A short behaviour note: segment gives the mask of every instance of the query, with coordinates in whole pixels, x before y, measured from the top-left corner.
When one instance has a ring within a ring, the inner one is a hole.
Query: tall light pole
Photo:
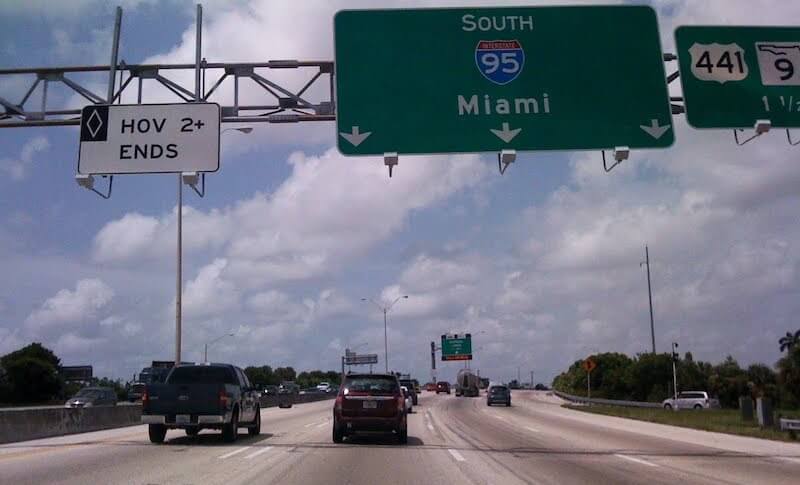
[[[404,295],[396,298],[389,306],[383,306],[378,303],[371,298],[362,298],[361,301],[368,301],[372,303],[378,307],[383,312],[384,320],[384,327],[385,359],[385,370],[387,374],[389,372],[388,351],[388,342],[387,319],[387,314],[396,303],[401,299],[409,299],[408,295]]]
[[[650,320],[651,331],[652,347],[652,353],[655,354],[656,352],[654,332],[654,328],[653,307],[652,301],[651,280],[650,275],[649,254],[649,250],[646,244],[646,260],[640,263],[640,266],[645,265],[647,269],[648,296],[649,300]]]
[[[204,345],[204,357],[203,362],[208,362],[207,354],[209,346],[226,337],[233,337],[234,335],[233,333],[229,333],[221,336],[205,344]]]
[[[676,365],[678,358],[678,351],[677,353],[678,346],[678,342],[672,342],[672,356],[673,378],[673,399],[677,399],[677,380]]]
[[[176,275],[176,302],[175,325],[176,329],[175,350],[175,365],[179,365],[181,361],[182,333],[182,204],[182,190],[184,182],[182,173],[177,173],[178,184],[177,199],[177,252]],[[220,134],[230,131],[237,131],[244,134],[248,134],[253,131],[253,127],[240,127],[236,128],[228,128],[221,131]],[[199,5],[198,12],[200,12]]]

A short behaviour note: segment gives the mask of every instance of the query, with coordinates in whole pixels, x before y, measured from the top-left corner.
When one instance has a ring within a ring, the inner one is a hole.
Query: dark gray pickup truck
[[[163,383],[148,384],[142,396],[142,422],[149,425],[149,438],[152,443],[163,443],[168,429],[184,429],[187,435],[196,436],[200,430],[208,428],[222,430],[223,440],[227,442],[236,441],[239,427],[247,427],[250,435],[259,435],[261,423],[260,415],[259,393],[251,384],[242,370],[235,366],[227,364],[207,364],[180,365],[173,368]]]

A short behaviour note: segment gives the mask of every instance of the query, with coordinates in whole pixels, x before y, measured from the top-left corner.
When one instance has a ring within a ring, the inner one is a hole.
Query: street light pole
[[[212,345],[223,338],[228,337],[233,337],[234,335],[233,333],[229,333],[221,336],[211,341],[204,344],[204,357],[203,362],[208,362],[207,354],[209,345]]]
[[[182,173],[177,173],[178,186],[177,201],[177,253],[176,276],[176,299],[175,322],[175,364],[178,365],[181,361],[182,333],[182,204],[182,190],[183,184]],[[239,127],[235,128],[228,128],[221,131],[220,135],[230,131],[237,131],[244,134],[248,134],[253,131],[253,127]],[[198,15],[201,15],[200,7],[198,4]]]
[[[678,356],[677,350],[678,346],[678,342],[672,342],[672,357],[673,379],[673,399],[677,399],[677,381],[676,364]]]
[[[646,265],[647,272],[648,294],[649,301],[650,321],[651,331],[652,349],[652,353],[655,354],[656,352],[654,332],[654,328],[653,307],[652,301],[651,280],[650,275],[649,254],[649,250],[646,244],[646,258],[645,262],[640,262],[640,268],[642,265]]]
[[[389,306],[383,306],[374,301],[372,298],[362,298],[361,301],[368,301],[372,303],[382,310],[384,318],[384,333],[385,355],[385,370],[388,375],[389,370],[388,353],[388,337],[387,314],[396,303],[401,299],[409,299],[408,295],[404,295],[396,298]]]

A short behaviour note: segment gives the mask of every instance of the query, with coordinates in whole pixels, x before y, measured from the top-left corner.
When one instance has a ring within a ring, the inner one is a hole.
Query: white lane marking
[[[800,464],[800,458],[786,457],[776,457],[781,460]]]
[[[448,452],[453,456],[455,460],[461,462],[465,461],[465,458],[456,450],[452,449],[448,449]]]
[[[614,454],[614,456],[633,462],[644,465],[652,467],[659,467],[659,465],[640,459],[625,455],[621,454]]]
[[[525,428],[529,430],[529,431],[536,432],[540,432],[540,430],[536,428],[531,427],[527,427]]]
[[[245,456],[244,458],[247,459],[251,459],[268,451],[273,448],[271,446],[267,446],[262,448],[257,451]]]
[[[429,423],[427,424],[427,428],[431,431],[435,431],[434,427]]]
[[[219,455],[219,459],[225,459],[235,455],[243,452],[251,448],[249,447],[251,446],[246,446],[220,456]]]
[[[320,424],[324,424],[328,422],[326,421],[325,421],[321,423],[317,422],[307,424],[303,427],[308,428],[314,426],[319,426]]]
[[[319,428],[327,426],[329,424],[328,421],[324,421],[324,422],[320,423],[315,427],[318,428]]]

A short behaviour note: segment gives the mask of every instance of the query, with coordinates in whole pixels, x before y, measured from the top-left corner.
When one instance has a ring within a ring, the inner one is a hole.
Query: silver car
[[[719,400],[712,398],[710,398],[708,393],[704,391],[684,391],[679,393],[676,398],[665,399],[662,403],[663,408],[668,410],[689,409],[701,409],[720,408]]]

